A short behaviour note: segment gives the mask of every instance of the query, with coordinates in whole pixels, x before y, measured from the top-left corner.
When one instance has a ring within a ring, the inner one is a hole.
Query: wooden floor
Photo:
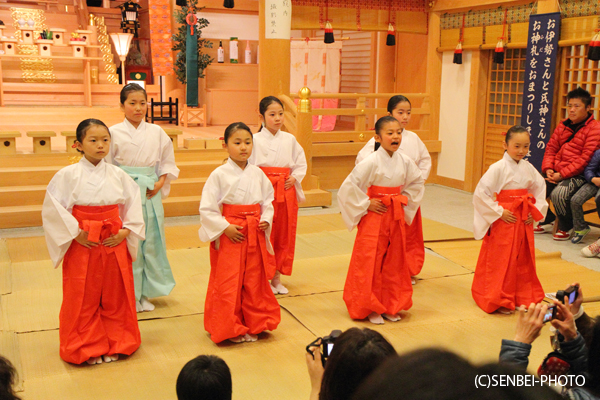
[[[451,349],[476,363],[497,360],[501,339],[514,337],[515,315],[487,315],[474,304],[470,292],[474,265],[480,246],[469,232],[434,221],[424,220],[425,246],[434,250],[427,252],[424,268],[414,289],[414,304],[400,322],[376,326],[364,321],[353,321],[348,317],[342,298],[342,290],[356,232],[346,231],[339,213],[299,217],[296,257],[293,275],[283,279],[291,294],[279,297],[282,319],[277,331],[261,334],[258,342],[235,345],[228,343],[217,345],[211,342],[203,327],[203,311],[209,268],[208,248],[198,240],[195,225],[171,227],[166,230],[169,257],[177,283],[172,295],[154,300],[157,308],[154,312],[139,314],[143,345],[132,356],[114,363],[91,366],[76,366],[65,363],[58,356],[58,315],[61,299],[61,272],[52,268],[42,237],[0,240],[0,339],[2,353],[17,365],[19,372],[19,394],[24,400],[41,399],[175,399],[175,380],[182,366],[198,354],[216,354],[225,359],[232,371],[234,386],[234,399],[308,399],[309,381],[304,358],[305,346],[317,336],[324,336],[334,329],[346,329],[353,326],[373,328],[381,332],[400,353],[428,345]],[[540,278],[546,291],[553,291],[564,286],[565,280],[577,275],[587,296],[600,295],[600,274],[561,260],[560,254],[539,252],[537,258]],[[529,370],[534,371],[550,348],[547,327],[533,346]],[[592,315],[600,313],[600,303],[588,303],[585,310]]]

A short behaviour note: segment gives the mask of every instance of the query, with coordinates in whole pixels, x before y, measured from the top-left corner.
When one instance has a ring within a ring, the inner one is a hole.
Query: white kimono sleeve
[[[270,238],[272,230],[274,213],[274,208],[272,204],[274,197],[274,190],[273,186],[269,180],[266,175],[262,174],[262,179],[261,184],[262,188],[263,198],[260,203],[261,211],[261,217],[260,222],[265,221],[269,223],[269,225],[265,232],[266,241],[267,245],[267,249],[270,254],[274,254],[274,250],[270,241]]]
[[[178,178],[180,170],[176,167],[173,144],[172,142],[164,130],[160,127],[160,161],[159,161],[157,174],[158,176],[167,175],[163,186],[161,190],[161,195],[162,199],[167,198],[170,192],[171,181],[175,180]]]
[[[71,244],[73,239],[79,235],[80,232],[78,220],[64,207],[60,203],[51,193],[53,186],[51,181],[48,187],[44,200],[42,210],[43,227],[48,250],[55,269],[59,265]]]
[[[141,198],[139,187],[128,175],[123,174],[122,180],[123,191],[125,198],[125,204],[119,204],[119,211],[123,224],[123,228],[130,229],[130,234],[126,237],[128,250],[132,258],[132,262],[136,260],[139,243],[139,240],[145,240],[145,225],[143,217]]]
[[[412,222],[423,198],[424,192],[424,179],[422,175],[422,172],[417,165],[413,161],[406,157],[405,167],[406,165],[406,177],[402,192],[408,199],[407,205],[404,208],[405,220],[408,225],[412,224]]]
[[[356,227],[363,216],[367,214],[370,203],[369,197],[367,193],[369,179],[372,168],[372,162],[365,162],[357,165],[341,185],[337,195],[339,205],[344,222],[350,231]]]
[[[494,195],[500,188],[497,187],[500,179],[499,173],[501,172],[499,168],[492,168],[492,166],[484,175],[479,182],[473,194],[474,216],[474,237],[478,240],[482,239],[491,225],[502,216],[504,209],[498,202],[494,200]]]
[[[293,162],[291,168],[290,175],[296,179],[294,186],[296,190],[298,202],[300,203],[306,200],[301,184],[302,181],[306,175],[307,171],[307,163],[305,154],[304,150],[300,144],[294,139],[294,144],[292,152]]]
[[[220,196],[219,180],[213,172],[206,181],[202,193],[199,210],[201,226],[198,232],[200,240],[204,242],[210,242],[219,238],[224,231],[230,224],[222,214],[219,204]]]

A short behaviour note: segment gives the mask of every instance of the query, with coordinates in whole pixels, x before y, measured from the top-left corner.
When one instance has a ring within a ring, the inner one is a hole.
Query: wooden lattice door
[[[485,130],[483,166],[482,172],[486,172],[490,165],[502,158],[504,150],[502,144],[505,137],[505,133],[511,126],[520,124],[521,119],[522,99],[525,70],[526,49],[507,49],[504,64],[490,63],[488,78],[487,114]]]

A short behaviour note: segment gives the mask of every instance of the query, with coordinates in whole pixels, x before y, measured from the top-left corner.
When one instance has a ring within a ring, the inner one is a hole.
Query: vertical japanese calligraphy
[[[283,39],[290,40],[292,4],[292,0],[265,0],[265,39]]]
[[[558,42],[560,31],[560,13],[530,15],[523,98],[521,123],[531,134],[531,145],[528,159],[539,171],[541,167],[546,145],[552,132],[551,121],[556,64],[558,52]]]

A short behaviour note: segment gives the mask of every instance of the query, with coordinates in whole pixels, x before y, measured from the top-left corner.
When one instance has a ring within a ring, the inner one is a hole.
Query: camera
[[[329,335],[315,339],[315,340],[306,346],[306,351],[314,356],[313,350],[310,348],[318,347],[317,343],[320,339],[321,341],[320,349],[321,353],[321,359],[324,366],[333,349],[335,340],[342,334],[341,330],[333,330]]]
[[[545,314],[544,313],[543,323],[545,323],[550,321],[555,318],[556,314],[556,307],[553,303],[553,305],[548,306],[548,308]]]
[[[574,286],[570,286],[565,290],[558,290],[556,294],[556,299],[564,304],[564,296],[568,296],[569,305],[570,304],[571,304],[577,299],[579,287],[578,285]]]

